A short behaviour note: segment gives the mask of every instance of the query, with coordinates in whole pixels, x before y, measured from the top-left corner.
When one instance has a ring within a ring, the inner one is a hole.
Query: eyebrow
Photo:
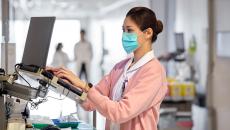
[[[132,27],[134,26],[126,26],[127,27],[129,28]],[[126,27],[124,26],[122,26],[122,28]]]

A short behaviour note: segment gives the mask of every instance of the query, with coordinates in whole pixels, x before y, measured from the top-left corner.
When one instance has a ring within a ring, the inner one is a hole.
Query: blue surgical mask
[[[138,48],[137,35],[136,33],[129,33],[123,32],[122,39],[122,44],[124,49],[128,54],[134,51]]]

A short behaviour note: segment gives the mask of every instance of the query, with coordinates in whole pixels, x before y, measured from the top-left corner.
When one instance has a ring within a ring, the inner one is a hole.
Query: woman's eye
[[[132,29],[127,29],[123,28],[122,31],[124,32],[131,33],[135,31]]]
[[[134,31],[131,29],[127,29],[128,34],[129,33],[132,33]]]

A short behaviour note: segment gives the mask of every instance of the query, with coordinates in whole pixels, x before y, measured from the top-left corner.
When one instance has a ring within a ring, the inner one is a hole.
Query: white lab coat
[[[82,64],[85,63],[86,71],[86,72],[89,78],[90,76],[90,71],[91,61],[93,56],[92,51],[92,47],[90,43],[86,41],[81,41],[77,43],[76,44],[74,48],[74,53],[76,64],[76,68],[77,74],[79,74],[81,67]]]
[[[74,54],[76,63],[76,67],[77,75],[79,75],[81,67],[82,64],[85,63],[86,71],[88,77],[90,80],[90,71],[91,61],[93,56],[92,47],[90,43],[86,41],[81,41],[77,43],[76,44],[74,48]],[[81,106],[80,104],[77,104],[77,111],[79,119],[85,122],[90,123],[90,113],[85,111]]]
[[[61,51],[56,51],[54,55],[53,60],[51,65],[55,67],[59,67],[62,66],[67,67],[67,66],[69,62],[70,61],[68,56],[65,52]]]

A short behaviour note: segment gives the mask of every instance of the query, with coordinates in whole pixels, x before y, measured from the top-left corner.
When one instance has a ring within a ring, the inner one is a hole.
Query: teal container
[[[77,129],[80,122],[64,122],[62,123],[57,123],[56,125],[60,128],[67,128],[71,127],[73,129]]]
[[[39,123],[35,123],[31,125],[34,127],[32,128],[41,129],[42,129],[48,126],[49,125],[51,124],[43,124]]]

